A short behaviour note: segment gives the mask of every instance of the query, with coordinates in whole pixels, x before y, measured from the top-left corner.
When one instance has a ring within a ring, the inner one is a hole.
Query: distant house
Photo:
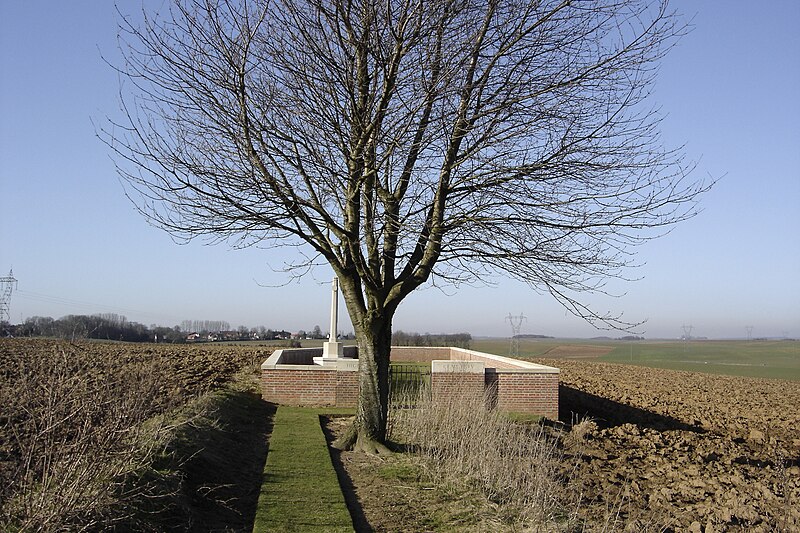
[[[239,331],[220,331],[208,334],[207,340],[212,342],[217,341],[228,341],[247,340],[247,335],[243,336]]]
[[[202,336],[198,333],[194,332],[188,335],[187,334],[186,340],[189,342],[195,342],[200,340]]]

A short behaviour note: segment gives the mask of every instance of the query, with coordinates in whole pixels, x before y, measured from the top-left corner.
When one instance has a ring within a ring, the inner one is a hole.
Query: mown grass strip
[[[319,422],[319,411],[311,408],[280,406],[275,416],[254,527],[256,533],[272,531],[298,531],[353,532],[352,521],[328,452],[327,444]]]

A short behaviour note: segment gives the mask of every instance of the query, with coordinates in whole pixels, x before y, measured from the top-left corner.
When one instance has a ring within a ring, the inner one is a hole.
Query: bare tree
[[[140,23],[121,17],[123,121],[111,121],[99,133],[119,157],[118,170],[130,186],[128,192],[144,216],[172,234],[187,239],[203,236],[237,245],[305,246],[295,273],[302,273],[317,261],[328,263],[338,277],[359,345],[359,403],[354,428],[338,445],[380,452],[385,439],[392,316],[403,299],[424,283],[456,283],[502,273],[549,292],[571,311],[601,327],[626,327],[616,316],[598,315],[577,299],[583,291],[601,291],[608,276],[623,277],[634,247],[694,213],[696,198],[707,186],[689,181],[681,153],[662,147],[658,132],[659,114],[645,104],[658,61],[686,28],[666,4],[640,0],[276,0],[176,0],[167,13],[146,14]]]

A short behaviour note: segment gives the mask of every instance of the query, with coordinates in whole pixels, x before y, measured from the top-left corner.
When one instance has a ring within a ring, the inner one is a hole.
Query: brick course
[[[400,347],[391,347],[391,358],[393,361],[410,362],[430,362],[434,360],[447,360],[451,359],[450,354],[450,348],[442,347],[419,347],[404,346]]]
[[[358,378],[358,372],[346,371],[337,371],[336,396],[336,405],[342,407],[356,407],[359,389]]]

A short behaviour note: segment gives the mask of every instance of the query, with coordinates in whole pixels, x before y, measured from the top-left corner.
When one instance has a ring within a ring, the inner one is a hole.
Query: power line
[[[94,312],[115,312],[119,314],[131,314],[153,318],[164,319],[176,321],[181,320],[180,317],[128,308],[95,303],[52,295],[45,294],[29,291],[19,290],[15,293],[21,298],[32,301],[60,305],[72,309],[88,310]]]

